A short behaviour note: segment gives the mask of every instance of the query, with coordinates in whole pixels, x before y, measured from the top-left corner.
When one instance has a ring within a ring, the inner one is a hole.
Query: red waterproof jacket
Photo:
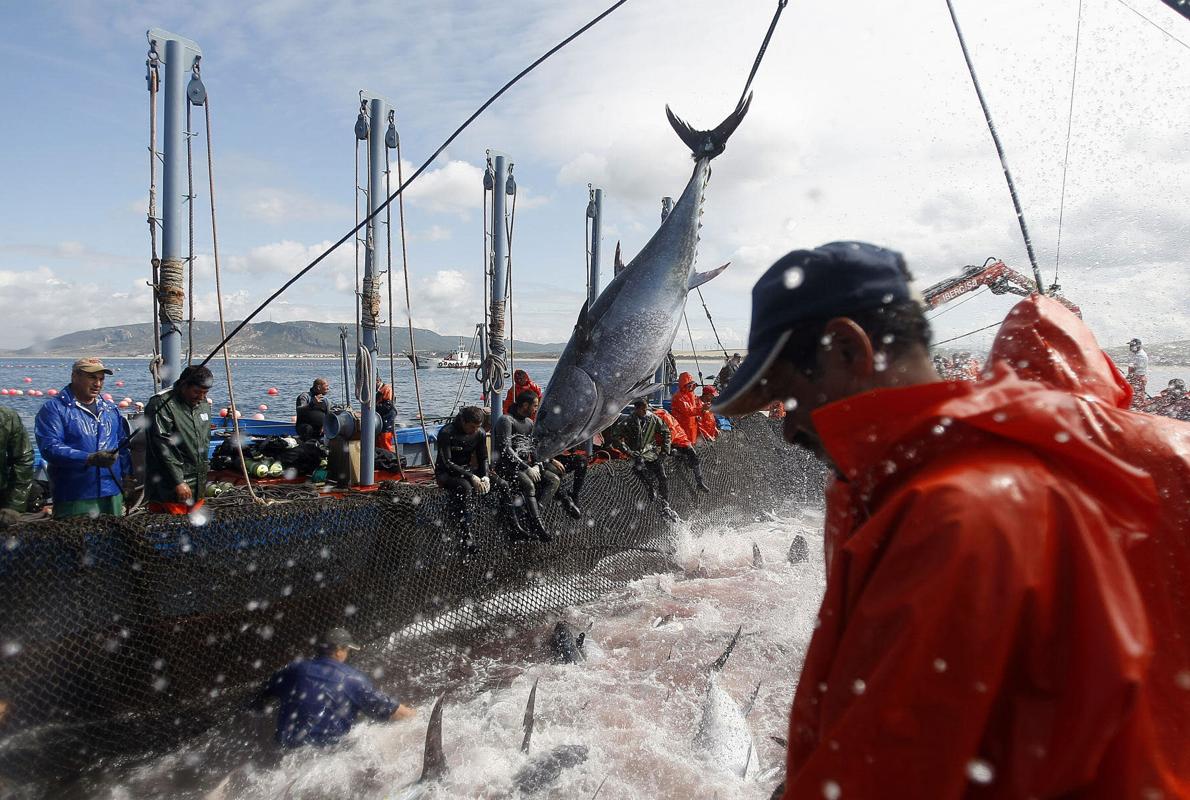
[[[1078,798],[1190,797],[1190,426],[1127,411],[1130,391],[1080,321],[1049,298],[1029,298],[1012,311],[993,348],[990,375],[980,383],[945,382],[864,393],[821,408],[813,415],[819,434],[842,476],[828,489],[826,592],[791,711],[786,798],[852,797],[865,798]]]
[[[502,407],[505,414],[509,414],[514,406],[516,396],[525,391],[533,391],[540,399],[543,395],[541,387],[529,378],[523,383],[514,382],[506,394]],[[529,417],[535,419],[535,414]]]
[[[708,408],[704,408],[698,419],[698,427],[699,433],[709,440],[713,441],[717,438],[719,431],[717,419],[712,411]]]
[[[689,383],[694,382],[693,376],[688,372],[683,372],[679,375],[678,382],[679,389],[673,394],[671,404],[671,413],[686,433],[687,437],[692,444],[697,442],[699,429],[698,423],[703,411],[701,400],[691,391],[685,388]]]
[[[653,412],[666,423],[671,433],[671,445],[675,448],[687,447],[691,445],[691,442],[685,431],[678,422],[674,416],[662,408],[656,408]]]

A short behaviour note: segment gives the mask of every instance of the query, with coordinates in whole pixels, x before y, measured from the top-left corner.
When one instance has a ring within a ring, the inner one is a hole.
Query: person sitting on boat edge
[[[547,502],[558,490],[560,483],[559,472],[544,469],[534,462],[532,450],[533,415],[539,406],[539,397],[529,389],[520,394],[510,412],[499,417],[493,428],[493,450],[496,454],[494,466],[496,473],[511,485],[507,507],[512,520],[512,540],[532,537],[542,541],[551,541],[552,537],[547,530],[541,515],[541,503]],[[528,534],[518,518],[521,511],[527,514]]]
[[[715,441],[719,434],[718,421],[710,406],[718,393],[715,386],[703,386],[699,399],[702,405],[702,412],[698,417],[697,424],[699,433],[710,442]]]
[[[472,533],[472,512],[470,499],[473,494],[487,494],[491,485],[488,476],[488,453],[485,434],[480,430],[483,419],[483,410],[475,406],[468,406],[461,409],[454,419],[442,427],[437,435],[435,465],[435,476],[437,484],[451,493],[460,525],[459,547],[466,554],[473,554],[477,549]]]
[[[1190,661],[1190,596],[1184,588],[1190,557],[1190,432],[1178,423],[1126,410],[1132,393],[1081,321],[1051,298],[1035,294],[1014,306],[998,335],[980,381],[939,381],[929,356],[930,330],[901,254],[854,241],[787,253],[754,287],[749,356],[716,406],[725,415],[747,414],[778,398],[796,401],[783,423],[785,439],[816,452],[836,473],[826,493],[826,589],[791,707],[784,798],[818,797],[827,785],[840,797],[879,797],[896,785],[923,797],[1181,796],[1190,779],[1190,706],[1175,679]]]
[[[513,374],[513,384],[508,391],[502,405],[503,414],[510,414],[520,395],[526,391],[530,391],[537,395],[539,402],[543,395],[542,390],[538,384],[531,380],[527,372],[522,369],[516,369]],[[535,409],[530,419],[535,420],[537,413]]]
[[[1133,408],[1137,408],[1144,404],[1148,398],[1146,393],[1147,383],[1147,371],[1149,363],[1149,358],[1139,338],[1133,338],[1128,343],[1130,354],[1128,358],[1126,378],[1133,388]]]
[[[415,717],[415,710],[375,688],[367,677],[346,663],[351,652],[359,649],[350,633],[342,628],[332,628],[320,638],[317,655],[314,659],[294,661],[272,675],[252,700],[250,707],[262,712],[272,699],[279,703],[275,739],[283,747],[292,748],[304,745],[326,746],[335,744],[350,731],[359,712],[376,721],[397,721]]]
[[[187,366],[172,387],[153,396],[144,410],[147,423],[145,484],[148,509],[151,513],[186,514],[203,504],[206,478],[209,467],[208,455],[210,436],[210,402],[206,396],[214,381],[211,371],[204,366]]]
[[[131,429],[116,405],[102,396],[105,377],[114,373],[97,358],[81,358],[72,365],[71,382],[55,396],[47,399],[37,413],[34,431],[39,450],[47,462],[53,497],[53,516],[58,519],[80,516],[122,516],[124,512],[123,493],[132,489],[132,462],[127,444]]]
[[[673,454],[683,460],[689,468],[694,476],[697,490],[706,493],[711,492],[704,480],[701,468],[701,461],[697,451],[691,443],[684,430],[673,416],[662,407],[653,409],[654,414],[663,421],[669,429]]]
[[[634,472],[646,487],[652,499],[659,499],[668,507],[668,485],[663,456],[669,455],[672,449],[672,438],[667,424],[650,411],[648,398],[642,397],[633,401],[633,412],[627,416],[621,416],[605,434],[605,438],[615,449],[625,451],[632,460]]]
[[[21,514],[25,513],[28,495],[34,476],[34,459],[32,446],[27,432],[18,413],[8,407],[0,407],[0,527],[19,522]]]
[[[299,394],[296,400],[296,427],[299,438],[308,439],[321,437],[326,417],[331,411],[330,403],[327,396],[329,392],[329,382],[324,378],[319,377],[314,379],[310,390]]]
[[[395,440],[396,410],[392,388],[389,384],[378,381],[375,410],[381,422],[376,434],[377,447],[391,451],[396,452]]]

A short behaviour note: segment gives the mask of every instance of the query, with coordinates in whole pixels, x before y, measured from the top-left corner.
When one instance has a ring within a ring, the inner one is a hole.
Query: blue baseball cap
[[[760,389],[762,379],[789,341],[796,327],[812,320],[826,320],[916,298],[910,287],[911,278],[902,255],[898,252],[862,242],[831,242],[813,249],[792,251],[773,264],[757,282],[752,291],[752,309],[747,356],[713,406],[717,413],[737,415],[757,410],[766,402]]]

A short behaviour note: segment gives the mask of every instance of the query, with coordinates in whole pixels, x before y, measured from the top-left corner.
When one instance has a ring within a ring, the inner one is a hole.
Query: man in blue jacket
[[[39,449],[48,464],[53,498],[53,516],[58,519],[78,516],[123,515],[123,489],[133,473],[127,442],[130,433],[128,423],[121,415],[116,405],[102,397],[105,376],[113,374],[98,358],[81,358],[73,364],[70,383],[56,396],[46,400],[36,417],[34,431]]]
[[[366,676],[345,663],[351,650],[359,650],[349,632],[342,628],[333,628],[324,635],[319,644],[319,656],[313,659],[295,661],[274,674],[256,696],[252,706],[261,710],[271,698],[279,701],[276,741],[287,748],[308,744],[323,746],[334,744],[349,732],[359,712],[375,720],[402,720],[414,716],[414,710],[374,688]]]

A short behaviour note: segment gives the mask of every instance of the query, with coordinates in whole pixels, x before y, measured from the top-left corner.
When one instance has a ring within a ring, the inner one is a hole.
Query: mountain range
[[[229,354],[239,356],[312,356],[340,354],[340,327],[347,328],[349,352],[354,352],[354,324],[296,321],[249,323],[228,345]],[[44,356],[67,357],[91,356],[102,357],[135,357],[150,354],[152,350],[152,323],[137,323],[73,332],[22,349],[6,351],[0,354],[15,357]],[[444,355],[453,349],[471,342],[472,335],[445,335],[429,330],[413,328],[418,354]],[[204,356],[216,347],[220,340],[218,323],[209,321],[196,321],[193,327],[194,351]],[[565,347],[565,343],[534,343],[518,341],[514,342],[514,352],[544,356],[557,356]],[[394,352],[403,353],[409,350],[408,329],[394,328]],[[378,330],[379,351],[388,352],[388,329]],[[183,326],[183,352],[187,347],[187,331]],[[238,323],[228,323],[229,332]]]

